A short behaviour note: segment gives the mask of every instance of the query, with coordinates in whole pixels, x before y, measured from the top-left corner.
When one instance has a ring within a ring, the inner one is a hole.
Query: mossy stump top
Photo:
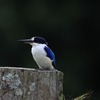
[[[59,71],[55,70],[40,70],[29,68],[10,67],[0,67],[0,100],[61,100],[59,99],[63,91],[63,73]]]

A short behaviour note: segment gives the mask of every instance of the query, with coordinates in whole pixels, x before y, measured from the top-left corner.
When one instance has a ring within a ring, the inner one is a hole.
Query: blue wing
[[[47,55],[47,57],[49,57],[52,61],[53,66],[57,65],[55,63],[55,55],[54,54],[50,48],[45,46],[44,49],[46,51]]]

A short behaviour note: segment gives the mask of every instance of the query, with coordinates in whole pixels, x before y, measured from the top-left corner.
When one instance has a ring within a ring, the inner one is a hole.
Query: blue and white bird
[[[45,39],[41,37],[36,36],[34,37],[30,38],[32,39],[23,39],[18,41],[22,41],[31,45],[32,46],[31,51],[33,57],[35,61],[41,70],[42,69],[53,70],[55,66],[55,56],[51,49],[46,45],[48,45]]]

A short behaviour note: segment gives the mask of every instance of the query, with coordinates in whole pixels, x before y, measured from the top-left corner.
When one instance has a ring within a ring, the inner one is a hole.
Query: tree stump
[[[55,70],[40,70],[28,68],[6,67],[0,67],[0,100],[60,100],[61,96],[63,92],[63,73],[59,71]]]

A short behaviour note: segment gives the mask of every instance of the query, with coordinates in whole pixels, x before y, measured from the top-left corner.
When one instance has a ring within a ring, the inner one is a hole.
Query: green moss
[[[61,94],[61,97],[60,95],[59,100],[63,100],[63,94]]]
[[[87,92],[89,93],[86,93],[72,100],[90,100],[92,92]]]

